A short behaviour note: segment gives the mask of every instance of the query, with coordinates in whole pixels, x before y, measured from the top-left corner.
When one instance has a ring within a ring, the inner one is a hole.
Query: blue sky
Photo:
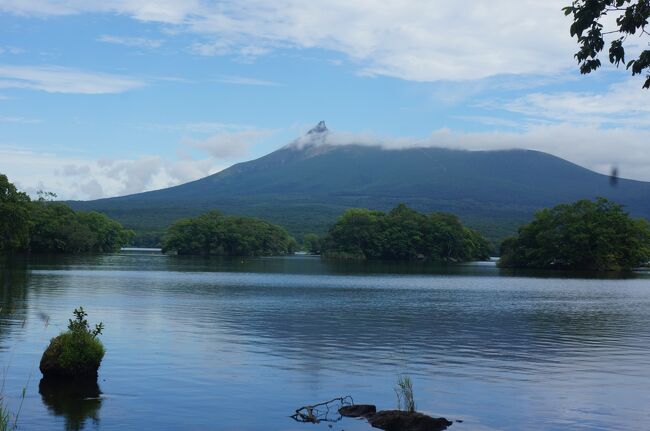
[[[102,0],[0,0],[0,171],[32,194],[39,188],[53,191],[63,198],[85,199],[126,194],[182,183],[213,173],[237,162],[261,156],[292,141],[320,120],[326,120],[336,143],[359,142],[390,147],[428,145],[470,149],[530,148],[547,151],[602,173],[617,165],[623,176],[650,181],[649,93],[641,91],[642,80],[610,67],[585,77],[578,75],[573,57],[577,44],[567,36],[569,21],[560,11],[566,1],[500,0],[472,4],[416,0],[300,1]],[[629,47],[633,51],[644,45],[641,39]]]

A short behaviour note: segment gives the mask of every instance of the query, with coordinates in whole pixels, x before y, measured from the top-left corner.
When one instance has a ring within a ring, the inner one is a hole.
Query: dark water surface
[[[18,425],[24,430],[329,430],[328,424],[298,424],[288,417],[296,407],[350,394],[359,403],[376,403],[380,409],[395,408],[394,383],[399,372],[412,376],[418,410],[456,420],[450,430],[649,430],[650,418],[650,274],[638,273],[604,279],[585,273],[579,279],[541,273],[515,274],[501,271],[489,263],[448,267],[321,262],[318,258],[303,257],[233,260],[188,259],[149,253],[130,252],[115,255],[45,258],[0,263],[0,363],[4,372],[4,389],[10,409],[17,410],[23,386],[27,390]],[[38,363],[49,339],[65,328],[72,310],[82,304],[89,313],[90,322],[103,321],[106,352],[97,386],[85,388],[55,387],[40,382]],[[363,421],[346,420],[332,424],[334,430],[370,430]]]

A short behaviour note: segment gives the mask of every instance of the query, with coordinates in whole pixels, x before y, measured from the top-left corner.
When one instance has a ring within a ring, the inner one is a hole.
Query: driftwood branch
[[[295,413],[290,417],[299,422],[314,423],[327,422],[336,422],[341,420],[341,416],[338,412],[341,407],[345,406],[354,405],[353,397],[349,396],[340,397],[316,404],[303,406],[295,410]],[[335,417],[330,416],[331,411],[335,413]]]

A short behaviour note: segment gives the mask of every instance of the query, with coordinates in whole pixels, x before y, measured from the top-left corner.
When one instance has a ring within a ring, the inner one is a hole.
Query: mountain
[[[145,239],[148,232],[158,233],[175,219],[195,215],[211,209],[218,209],[225,213],[256,216],[284,226],[299,239],[307,232],[323,233],[347,207],[360,207],[387,210],[402,202],[420,211],[444,211],[456,213],[467,223],[495,241],[515,232],[518,225],[529,220],[536,210],[546,207],[583,198],[606,197],[625,205],[633,215],[650,218],[650,183],[623,179],[612,185],[608,176],[599,174],[549,154],[530,150],[470,151],[434,148],[385,149],[381,147],[351,143],[346,145],[334,144],[325,123],[321,122],[304,136],[284,147],[258,159],[238,164],[213,175],[174,187],[121,197],[69,203],[76,209],[101,211],[134,229]]]

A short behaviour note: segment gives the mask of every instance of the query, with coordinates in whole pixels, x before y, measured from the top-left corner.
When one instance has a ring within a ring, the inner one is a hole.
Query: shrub
[[[412,381],[410,377],[405,375],[400,375],[402,376],[398,376],[397,383],[394,389],[397,397],[397,409],[405,411],[412,413],[416,411],[416,406],[414,401],[413,388]]]
[[[101,334],[103,327],[102,323],[97,324],[94,329],[91,329],[86,319],[87,314],[82,307],[74,310],[75,319],[69,321],[68,330],[52,339],[40,362],[40,370],[45,375],[71,377],[87,377],[96,376],[105,352],[104,348],[97,336]]]

